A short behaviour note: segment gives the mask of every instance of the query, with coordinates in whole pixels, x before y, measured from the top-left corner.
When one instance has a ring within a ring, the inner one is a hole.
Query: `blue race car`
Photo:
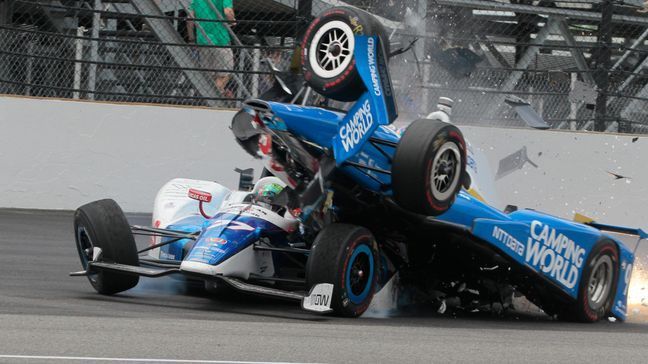
[[[480,306],[507,307],[514,292],[520,292],[548,313],[590,323],[611,315],[622,320],[626,317],[626,298],[635,255],[616,235],[634,235],[638,241],[648,237],[644,231],[600,224],[572,222],[535,211],[510,208],[503,212],[486,204],[479,193],[479,179],[470,167],[471,154],[460,130],[449,122],[450,102],[440,102],[440,110],[429,118],[414,121],[402,132],[391,125],[398,115],[388,68],[390,49],[383,26],[368,14],[355,8],[339,7],[324,12],[307,28],[300,54],[306,87],[295,88],[278,78],[275,97],[249,100],[231,122],[234,135],[244,150],[265,162],[264,177],[252,187],[244,177],[238,192],[211,182],[176,179],[159,192],[151,228],[129,226],[115,201],[103,200],[79,207],[74,218],[77,246],[84,270],[73,274],[87,276],[97,292],[110,295],[136,286],[139,276],[154,277],[177,273],[212,290],[232,288],[251,293],[299,300],[307,310],[357,317],[369,308],[373,299],[393,285],[395,279],[438,308]],[[353,104],[346,110],[305,105],[312,90],[329,99]],[[132,234],[152,235],[151,246],[138,252]],[[148,251],[149,257],[137,256]]]

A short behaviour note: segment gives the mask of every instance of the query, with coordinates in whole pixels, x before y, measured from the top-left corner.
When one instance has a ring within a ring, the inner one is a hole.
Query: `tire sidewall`
[[[447,211],[453,203],[458,193],[462,187],[466,166],[466,157],[465,142],[461,134],[456,127],[444,127],[440,133],[438,133],[426,152],[426,157],[427,164],[424,177],[425,187],[425,193],[428,211],[436,215]],[[431,177],[434,159],[440,148],[448,141],[453,142],[459,150],[461,159],[459,173],[455,177],[454,186],[451,192],[450,197],[444,200],[438,200],[434,195],[432,191],[432,182]]]
[[[581,278],[578,295],[576,314],[580,321],[591,322],[596,322],[603,318],[610,312],[616,293],[619,275],[619,256],[618,249],[615,243],[608,239],[604,239],[597,244],[588,256]],[[593,273],[594,266],[598,259],[602,255],[607,255],[611,258],[613,265],[613,271],[611,287],[605,304],[596,311],[589,305],[588,294],[588,287],[590,278]]]
[[[333,300],[340,306],[336,308],[348,315],[355,317],[360,315],[366,311],[370,304],[375,293],[378,279],[378,267],[379,258],[377,254],[377,245],[373,237],[369,234],[364,234],[356,237],[347,247],[341,259],[344,259],[344,263],[340,265],[337,281],[338,283],[336,288],[334,288],[334,295],[338,298]],[[352,302],[348,290],[347,283],[349,278],[347,274],[351,264],[354,253],[364,246],[368,247],[371,253],[372,265],[372,276],[369,281],[369,291],[361,302],[357,303]]]
[[[412,212],[432,216],[440,215],[450,208],[462,187],[466,173],[466,145],[462,134],[456,126],[438,120],[420,119],[413,122],[403,133],[396,151],[392,166],[392,186],[395,199],[400,206]],[[434,160],[440,149],[447,142],[451,142],[457,147],[461,159],[458,174],[454,176],[454,187],[445,200],[440,200],[435,197],[432,191],[432,182],[431,178]]]
[[[327,97],[340,101],[356,101],[366,89],[357,70],[355,56],[351,55],[352,59],[350,63],[342,73],[330,78],[324,78],[316,75],[310,62],[310,51],[314,36],[320,28],[330,21],[341,21],[348,25],[354,35],[379,35],[386,43],[386,33],[381,24],[371,15],[361,10],[347,7],[336,7],[326,11],[313,20],[307,29],[302,41],[301,48],[302,53],[301,62],[305,81],[316,91]],[[389,53],[389,44],[385,44],[385,48]]]
[[[77,209],[74,216],[74,230],[77,249],[80,258],[83,264],[83,260],[79,238],[79,229],[83,226],[94,247],[101,249],[101,261],[137,266],[139,261],[136,245],[127,220],[122,210],[115,201],[107,199],[89,203]],[[97,292],[104,294],[114,294],[134,287],[140,281],[138,276],[98,270],[95,274],[87,277]]]
[[[338,223],[334,223],[324,228],[315,240],[306,267],[307,286],[311,287],[319,283],[330,283],[334,285],[331,305],[336,315],[348,317],[357,317],[364,313],[369,306],[376,291],[380,269],[379,250],[378,244],[369,230],[358,226]],[[352,302],[347,291],[347,271],[354,253],[365,245],[371,252],[371,257],[373,261],[373,275],[368,282],[369,290],[363,300],[358,303]]]
[[[111,252],[108,251],[97,238],[96,230],[88,217],[82,210],[78,209],[75,213],[74,226],[76,244],[80,260],[82,261],[83,268],[87,270],[88,266],[83,264],[84,259],[80,241],[79,240],[79,229],[84,228],[93,246],[102,250],[102,257],[111,256]],[[103,286],[105,271],[97,271],[99,272],[87,276],[89,283],[99,292],[104,291]]]

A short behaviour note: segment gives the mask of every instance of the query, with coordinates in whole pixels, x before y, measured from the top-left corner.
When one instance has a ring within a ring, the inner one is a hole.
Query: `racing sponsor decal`
[[[218,245],[223,245],[227,244],[228,241],[225,239],[218,237],[210,237],[205,240],[209,243],[212,243]]]
[[[192,199],[196,200],[200,202],[204,202],[208,203],[212,201],[212,196],[210,193],[203,191],[191,188],[188,191],[188,197]]]
[[[226,220],[217,220],[219,221],[214,221],[207,230],[209,230],[226,225],[225,228],[227,229],[234,230],[253,231],[256,229],[251,226],[242,222],[238,221]]]
[[[353,33],[356,34],[364,34],[363,31],[364,29],[362,24],[360,24],[359,19],[358,17],[354,16],[348,18],[351,25]]]
[[[541,271],[557,281],[561,284],[570,289],[574,288],[578,279],[579,271],[582,267],[585,259],[586,250],[562,233],[558,232],[555,228],[534,219],[531,224],[531,235],[528,239],[526,248],[525,261],[532,266],[538,267]]]
[[[499,227],[494,225],[493,229],[492,236],[503,244],[512,251],[522,257],[524,254],[524,246],[521,242],[516,239],[511,235]]]
[[[370,131],[372,126],[373,126],[374,120],[369,100],[365,100],[364,104],[360,107],[349,121],[339,129],[339,136],[344,149],[347,153],[355,148],[356,145],[360,144],[365,135]]]
[[[327,283],[321,283],[312,287],[312,288],[308,295],[303,298],[302,303],[302,307],[306,310],[323,313],[331,311],[331,303],[334,285],[333,284]]]
[[[378,73],[378,69],[376,63],[376,42],[375,38],[372,37],[367,39],[367,49],[368,63],[372,84],[373,92],[375,96],[382,96],[380,81]]]

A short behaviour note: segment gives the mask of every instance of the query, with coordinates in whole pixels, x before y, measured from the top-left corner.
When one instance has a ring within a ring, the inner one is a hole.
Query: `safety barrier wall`
[[[73,209],[84,203],[101,198],[114,198],[127,212],[151,212],[157,190],[170,179],[177,177],[214,180],[230,187],[237,187],[238,174],[233,171],[235,167],[257,167],[258,174],[260,165],[238,147],[229,129],[233,111],[124,104],[116,104],[7,97],[0,97],[0,207],[51,209]]]
[[[242,151],[235,142],[229,129],[232,111],[188,108],[0,97],[0,207],[51,209],[73,209],[86,202],[107,197],[116,199],[127,212],[150,212],[157,189],[173,177],[184,177],[217,181],[229,187],[237,187],[238,176],[232,169],[254,167],[258,176],[262,165]],[[472,127],[461,127],[473,148],[487,160],[495,180],[496,199],[489,196],[500,209],[507,203],[539,210],[570,218],[574,212],[584,213],[605,222],[648,227],[648,138],[636,136]],[[486,162],[478,159],[478,168],[484,170]]]

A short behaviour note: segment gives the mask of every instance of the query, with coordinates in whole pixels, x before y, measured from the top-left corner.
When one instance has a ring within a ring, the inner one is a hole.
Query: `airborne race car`
[[[75,239],[84,270],[73,274],[87,276],[98,293],[113,294],[135,287],[140,276],[155,277],[178,273],[205,284],[210,291],[231,288],[250,293],[299,300],[305,309],[355,317],[366,311],[376,294],[381,294],[396,278],[433,304],[444,306],[451,301],[462,308],[485,303],[504,305],[516,290],[551,314],[590,323],[610,315],[625,320],[627,293],[635,254],[616,238],[616,233],[634,235],[638,241],[648,237],[642,230],[598,224],[572,222],[531,210],[508,209],[505,213],[485,204],[479,193],[479,180],[468,149],[460,130],[439,114],[412,122],[401,134],[391,124],[397,115],[388,69],[389,47],[383,26],[367,13],[343,6],[327,11],[312,22],[303,40],[301,58],[307,86],[330,99],[354,103],[348,111],[303,105],[310,89],[293,90],[278,78],[283,102],[250,99],[232,121],[232,130],[239,144],[251,155],[264,159],[267,171],[251,190],[232,191],[214,182],[174,179],[162,188],[156,198],[152,227],[129,226],[119,206],[113,200],[102,200],[79,207],[75,215]],[[133,234],[152,235],[151,245],[138,253]],[[284,187],[279,193],[269,196],[260,193],[269,185]]]

